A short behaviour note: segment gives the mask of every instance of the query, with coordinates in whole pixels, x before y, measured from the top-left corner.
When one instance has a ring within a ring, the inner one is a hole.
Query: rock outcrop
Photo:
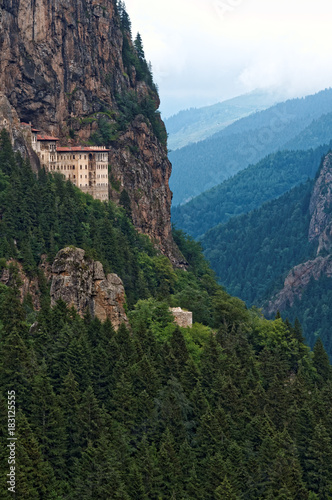
[[[61,299],[70,307],[74,307],[82,318],[87,310],[93,317],[97,317],[102,321],[109,319],[116,330],[123,323],[128,324],[128,319],[125,312],[126,302],[124,286],[121,279],[115,274],[105,275],[102,264],[86,257],[84,250],[72,246],[59,251],[52,265],[47,260],[46,256],[42,257],[40,268],[44,273],[50,285],[51,305],[54,306],[57,300]],[[40,294],[38,278],[28,278],[21,264],[14,260],[10,260],[0,274],[0,283],[11,286],[15,283],[20,292],[21,302],[30,294],[34,310],[40,310]]]
[[[122,190],[126,191],[129,197],[134,223],[137,229],[150,237],[171,260],[175,266],[182,267],[186,265],[172,238],[170,219],[171,193],[168,183],[171,172],[171,165],[167,158],[167,146],[156,137],[156,127],[166,136],[163,124],[158,114],[153,112],[159,107],[159,99],[155,86],[145,83],[150,80],[136,72],[137,60],[130,36],[123,28],[115,0],[70,0],[2,0],[0,10],[0,90],[8,99],[21,121],[31,123],[46,134],[56,135],[62,144],[81,143],[89,139],[98,129],[102,121],[109,129],[109,139],[103,139],[111,149],[110,159],[113,188],[110,195],[113,200],[119,201]],[[152,112],[154,125],[150,122]]]
[[[292,307],[296,298],[301,299],[303,293],[312,279],[317,280],[323,276],[332,277],[332,185],[332,153],[328,153],[325,157],[317,179],[311,196],[309,209],[311,217],[309,226],[308,241],[317,243],[317,257],[314,259],[296,266],[291,270],[285,280],[283,289],[269,302],[264,311],[269,315],[274,314],[277,310],[282,311],[289,306]]]
[[[274,314],[277,310],[282,311],[288,307],[292,307],[296,298],[301,299],[303,293],[312,279],[318,280],[322,275],[332,278],[332,256],[330,255],[324,258],[320,256],[313,260],[297,266],[292,269],[285,280],[283,288],[269,304],[266,310],[267,314],[270,315]]]
[[[88,309],[92,316],[99,318],[102,322],[109,318],[116,329],[123,323],[128,324],[128,320],[125,311],[125,293],[122,281],[116,274],[109,274],[106,276],[101,263],[87,258],[83,249],[69,247],[59,251],[53,263],[51,273],[52,277],[51,288],[51,304],[54,305],[59,298],[65,301],[70,307],[73,306],[82,317]]]

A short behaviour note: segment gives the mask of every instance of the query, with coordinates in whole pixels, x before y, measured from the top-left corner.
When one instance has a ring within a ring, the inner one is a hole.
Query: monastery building
[[[20,124],[31,127],[31,138],[32,147],[37,154],[40,160],[41,167],[50,172],[57,172],[63,174],[66,180],[70,180],[73,184],[83,191],[102,201],[108,201],[109,197],[108,190],[108,152],[110,151],[103,146],[78,146],[62,147],[58,146],[59,139],[55,137],[41,134],[39,130],[33,128],[29,124]]]

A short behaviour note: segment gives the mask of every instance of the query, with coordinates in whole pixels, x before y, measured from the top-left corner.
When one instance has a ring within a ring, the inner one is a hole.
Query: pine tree
[[[141,60],[145,60],[145,56],[143,46],[142,39],[140,33],[137,33],[137,35],[134,42],[134,46],[137,52],[138,56]]]
[[[215,499],[218,500],[238,500],[239,497],[235,494],[231,484],[226,476],[225,477],[225,478],[221,485],[215,490]]]
[[[100,407],[93,390],[90,385],[83,394],[80,402],[78,406],[77,417],[79,433],[80,446],[83,450],[89,443],[95,444],[98,439],[106,429],[106,419],[104,409]]]
[[[130,35],[130,37],[132,36],[131,29],[131,21],[128,14],[126,10],[126,7],[124,2],[121,2],[120,14],[121,22],[121,27],[124,33],[126,33]]]
[[[167,427],[162,437],[160,449],[158,455],[158,461],[160,470],[162,473],[163,480],[160,488],[165,498],[171,498],[175,494],[175,498],[180,487],[180,466],[177,454],[175,448],[175,443],[174,438],[169,429]]]
[[[172,352],[179,366],[179,370],[182,371],[187,361],[189,356],[188,351],[184,337],[179,327],[177,325],[173,333],[170,341],[171,347]]]
[[[59,484],[56,483],[53,471],[49,463],[44,460],[37,440],[26,417],[20,409],[16,416],[17,438],[17,447],[16,454],[17,458],[16,493],[19,498],[23,498],[29,500],[35,500],[47,498],[51,500],[55,500],[59,498],[57,494],[58,492]]]
[[[74,459],[79,457],[82,449],[81,446],[82,444],[80,440],[81,430],[78,418],[79,412],[79,406],[81,402],[82,396],[78,388],[78,384],[75,379],[73,374],[70,369],[68,374],[64,377],[60,393],[59,400],[64,417],[66,444],[66,452],[65,456],[66,462],[66,466],[71,474],[74,463]]]
[[[314,347],[313,354],[314,354],[313,359],[313,364],[317,371],[320,381],[325,382],[332,378],[332,372],[331,367],[328,356],[325,350],[322,342],[320,338],[319,338],[316,343]]]
[[[138,465],[139,470],[141,474],[146,494],[148,498],[157,498],[160,493],[159,489],[161,482],[161,470],[159,469],[158,462],[157,452],[154,442],[150,446],[148,439],[145,434],[138,446],[137,454],[135,456],[135,461]]]
[[[308,496],[308,493],[303,483],[301,467],[297,455],[297,450],[287,431],[283,431],[282,433],[276,435],[276,455],[269,471],[270,483],[268,487],[268,492],[274,496],[274,498],[297,498],[305,500]]]
[[[123,473],[123,467],[117,459],[116,454],[108,438],[103,432],[97,442],[93,445],[89,442],[87,448],[83,453],[81,458],[75,461],[75,478],[71,495],[72,500],[90,500],[95,498],[99,500],[108,500],[112,499],[125,500],[130,500],[125,483],[125,479]]]
[[[319,498],[324,499],[329,499],[332,494],[332,441],[329,433],[322,423],[318,423],[316,426],[306,454],[306,461],[305,466],[307,470],[309,489],[318,495]]]
[[[31,389],[31,408],[29,418],[35,434],[40,444],[42,454],[45,460],[49,461],[52,466],[56,469],[59,476],[63,477],[65,470],[64,466],[65,444],[65,427],[64,416],[59,404],[59,398],[54,392],[52,387],[45,360],[43,360],[40,367],[33,379]]]

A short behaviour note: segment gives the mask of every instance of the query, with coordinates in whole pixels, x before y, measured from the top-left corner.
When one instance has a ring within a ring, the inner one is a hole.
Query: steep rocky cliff
[[[317,241],[318,243],[317,255],[318,255],[324,252],[330,252],[332,248],[332,152],[325,157],[322,165],[319,176],[315,184],[310,203],[310,210],[311,218],[309,230],[309,241]]]
[[[167,158],[166,131],[158,113],[159,98],[143,53],[137,50],[131,40],[130,27],[126,12],[120,11],[114,0],[12,0],[0,0],[0,92],[4,93],[22,121],[29,122],[42,131],[58,136],[62,144],[92,141],[105,144],[110,147],[111,179],[110,196],[113,200],[120,201],[121,192],[128,196],[134,224],[142,232],[150,236],[175,265],[181,266],[185,263],[171,236],[170,214],[171,194],[168,183],[171,172],[171,165]]]
[[[36,172],[39,166],[39,161],[38,157],[31,147],[30,140],[31,133],[30,132],[30,127],[22,124],[14,107],[10,103],[7,97],[0,91],[0,130],[5,128],[9,134],[15,151],[20,152],[23,156],[28,157],[31,165]]]
[[[301,299],[303,293],[312,279],[317,280],[323,276],[330,278],[332,277],[332,176],[332,153],[329,153],[324,159],[311,196],[309,209],[311,218],[309,227],[308,240],[317,244],[316,258],[307,262],[299,264],[290,271],[285,280],[283,289],[270,301],[265,310],[266,313],[270,315],[274,313],[278,310],[282,311],[289,306],[292,307],[296,298]]]
[[[19,114],[23,121],[33,121],[39,127],[55,134],[65,133],[69,119],[85,116],[100,111],[103,104],[110,108],[115,108],[115,94],[129,90],[135,83],[134,74],[132,80],[126,75],[122,59],[122,48],[123,38],[114,0],[105,0],[101,2],[94,0],[1,0],[0,73],[0,85]]]
[[[116,201],[120,200],[121,194],[124,190],[128,193],[130,200],[130,207],[134,225],[142,232],[149,235],[153,240],[158,243],[162,250],[176,266],[181,266],[185,265],[184,259],[173,242],[171,231],[170,210],[172,196],[168,184],[171,173],[171,166],[164,156],[162,146],[153,134],[147,124],[142,120],[142,116],[137,116],[128,129],[119,140],[119,147],[111,149],[110,156],[111,179],[110,186],[110,198]]]

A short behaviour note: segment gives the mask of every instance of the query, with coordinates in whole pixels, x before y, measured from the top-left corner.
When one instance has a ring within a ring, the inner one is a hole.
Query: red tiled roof
[[[55,137],[49,136],[45,136],[37,135],[37,140],[40,141],[58,141],[59,139]]]
[[[21,121],[21,125],[32,127],[30,123],[22,122]],[[40,130],[38,129],[31,128],[31,131],[34,132],[40,132]]]
[[[84,147],[86,146],[81,146],[63,147],[59,147],[58,145],[57,150],[59,152],[107,152],[111,150],[107,149],[101,149],[97,147],[90,146]]]

